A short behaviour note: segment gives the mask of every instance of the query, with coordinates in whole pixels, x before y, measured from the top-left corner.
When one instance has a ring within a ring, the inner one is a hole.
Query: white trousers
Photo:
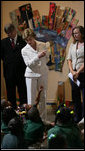
[[[39,104],[39,110],[40,116],[44,122],[46,118],[46,95],[47,91],[46,93],[47,89],[47,77],[42,76],[39,78],[26,78],[27,93],[27,103],[33,105],[35,102],[37,95],[38,92],[41,85],[44,87],[42,92],[41,92]]]

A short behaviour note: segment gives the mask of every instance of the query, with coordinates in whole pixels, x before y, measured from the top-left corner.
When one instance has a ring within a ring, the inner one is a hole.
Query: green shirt
[[[10,133],[9,132],[8,127],[2,120],[1,127],[2,132],[4,132],[4,134]]]
[[[30,121],[32,120],[27,120],[27,121],[24,125],[24,139],[29,141],[30,142],[34,142],[38,140],[43,137],[44,126],[43,126],[42,122],[37,123]]]
[[[6,134],[3,138],[3,140],[1,146],[2,149],[14,149],[17,148],[15,149],[19,148],[19,141],[17,137],[16,136],[9,133],[10,134]]]
[[[80,133],[79,127],[78,129],[77,125],[63,125],[65,126],[61,125],[61,126],[56,124],[55,127],[51,128],[48,132],[48,139],[51,133],[52,134],[57,134],[55,135],[59,134],[59,133],[64,135],[66,139],[68,148],[75,148],[73,149],[78,148],[82,148],[82,143]],[[48,140],[47,138],[48,144],[48,149],[49,147],[49,139]]]

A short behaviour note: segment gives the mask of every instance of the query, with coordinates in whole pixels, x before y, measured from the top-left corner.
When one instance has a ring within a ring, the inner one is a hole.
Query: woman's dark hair
[[[56,116],[55,123],[58,121],[62,124],[67,124],[71,122],[74,122],[74,111],[71,109],[67,107],[66,107],[65,103],[64,105],[59,106],[56,112]]]
[[[73,33],[75,29],[79,29],[80,32],[82,37],[81,37],[84,42],[84,27],[82,26],[78,26],[74,27],[72,31],[72,35],[74,39],[74,44],[76,41],[74,37],[74,33]]]
[[[5,124],[8,125],[8,122],[13,118],[17,116],[18,116],[14,109],[12,108],[14,107],[8,106],[5,108],[4,109],[2,113],[2,119]]]

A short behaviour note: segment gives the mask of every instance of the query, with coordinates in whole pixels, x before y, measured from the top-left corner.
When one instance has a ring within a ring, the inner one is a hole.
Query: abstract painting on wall
[[[21,33],[25,30],[23,29],[29,28],[33,29],[36,35],[36,40],[38,40],[44,42],[51,41],[53,42],[53,46],[50,47],[50,50],[49,59],[47,63],[49,70],[53,70],[57,71],[62,72],[63,66],[65,59],[66,53],[66,49],[67,45],[72,33],[72,29],[77,25],[79,20],[75,18],[76,14],[76,11],[69,7],[57,6],[56,3],[50,2],[49,7],[49,12],[48,16],[47,14],[42,15],[42,17],[41,17],[37,7],[37,9],[35,10],[33,10],[31,4],[29,3],[25,5],[23,5],[16,9],[11,12],[10,13],[10,17],[12,21],[12,22],[16,27],[19,34],[23,34]]]

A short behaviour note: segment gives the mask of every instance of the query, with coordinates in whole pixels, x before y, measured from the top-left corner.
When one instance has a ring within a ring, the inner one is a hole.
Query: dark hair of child
[[[6,101],[4,98],[2,101],[1,99],[1,110],[2,112],[4,108],[8,106],[12,106],[12,105],[10,101]]]
[[[57,134],[51,134],[49,137],[49,144],[48,148],[51,149],[61,149],[59,148],[63,149],[67,148],[67,141],[64,135],[59,133],[60,134],[55,135]]]
[[[11,132],[11,134],[18,136],[23,133],[23,123],[21,119],[19,118],[21,117],[15,117],[11,119],[8,124],[8,128]]]
[[[2,148],[14,148],[12,149],[16,148],[18,149],[19,148],[24,148],[23,133],[23,123],[20,118],[21,117],[15,117],[11,119],[8,124],[9,133],[4,136],[2,143]]]
[[[74,111],[71,109],[67,107],[66,106],[65,104],[61,104],[58,108],[56,112],[56,116],[55,123],[60,122],[62,124],[67,124],[71,122],[72,123],[74,123]]]
[[[13,108],[14,107],[8,106],[6,107],[5,107],[2,113],[2,120],[7,126],[8,124],[8,122],[13,118],[17,116],[18,116],[16,112]]]
[[[40,117],[39,112],[37,108],[37,107],[33,106],[28,112],[27,115],[28,113],[28,119],[33,121],[34,122],[41,122],[42,121]]]

